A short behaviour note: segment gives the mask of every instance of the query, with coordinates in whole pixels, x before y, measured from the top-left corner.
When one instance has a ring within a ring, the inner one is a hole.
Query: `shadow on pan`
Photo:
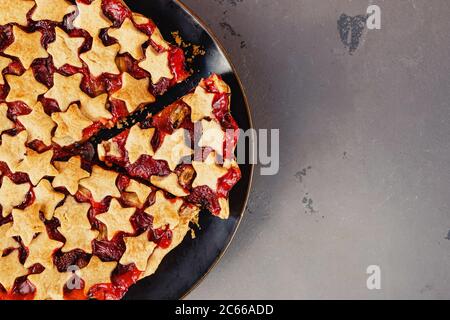
[[[200,217],[201,230],[196,230],[196,239],[191,239],[190,235],[186,236],[184,242],[167,256],[161,264],[155,275],[142,280],[130,289],[124,299],[181,299],[193,289],[219,260],[232,240],[246,207],[247,200],[250,189],[253,171],[253,165],[241,165],[242,179],[230,193],[230,219],[225,221],[213,217],[208,213],[202,213]],[[195,87],[201,78],[213,73],[220,74],[232,90],[232,113],[240,127],[245,130],[252,127],[251,119],[247,101],[240,82],[230,62],[220,44],[192,12],[179,2],[175,0],[154,0],[150,1],[125,1],[134,12],[140,13],[153,19],[160,29],[165,39],[172,39],[171,32],[178,31],[185,42],[202,45],[207,54],[195,60],[193,67],[194,75],[185,83],[171,90],[160,100],[164,103],[169,103],[179,98]]]

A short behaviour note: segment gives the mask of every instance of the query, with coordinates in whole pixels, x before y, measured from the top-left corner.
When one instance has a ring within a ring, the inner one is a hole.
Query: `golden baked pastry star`
[[[83,76],[82,74],[78,73],[67,77],[56,73],[54,75],[54,85],[45,95],[46,98],[54,99],[58,104],[59,107],[62,112],[65,112],[72,103],[82,100],[87,95],[81,90],[80,86]]]
[[[105,197],[110,196],[119,198],[121,195],[116,185],[116,181],[119,173],[105,170],[97,166],[94,166],[90,177],[81,180],[79,184],[90,191],[95,202],[101,202]]]
[[[145,53],[146,57],[143,61],[138,64],[143,69],[149,72],[151,76],[153,84],[157,84],[162,78],[173,79],[174,75],[173,75],[169,66],[169,55],[167,51],[160,53],[158,53],[151,45],[147,48]]]
[[[23,203],[27,194],[30,190],[30,186],[28,183],[20,184],[16,184],[12,181],[6,175],[3,178],[2,184],[0,188],[0,203],[2,207],[2,216],[6,217],[10,215],[13,208]]]
[[[27,149],[26,155],[23,161],[17,166],[16,171],[21,172],[27,173],[33,185],[37,185],[42,178],[46,176],[53,177],[57,175],[58,171],[54,167],[51,162],[53,155],[53,150],[49,150],[42,153],[37,153],[31,149]]]
[[[30,114],[19,116],[18,119],[26,129],[28,133],[28,142],[35,140],[39,140],[43,142],[47,146],[52,143],[52,131],[55,125],[50,116],[45,113],[43,105],[39,102],[32,108],[32,112]]]
[[[177,129],[170,135],[166,135],[160,147],[156,151],[153,157],[156,160],[163,160],[167,161],[170,169],[174,170],[180,162],[182,158],[193,154],[193,150],[185,145],[185,136],[188,132],[184,129]]]
[[[120,28],[113,28],[109,29],[109,35],[117,40],[121,48],[120,53],[128,53],[137,60],[143,59],[144,55],[142,46],[148,39],[147,35],[146,35],[136,28],[133,23],[129,18],[126,18],[122,24]]]
[[[125,237],[124,240],[126,246],[126,250],[121,259],[120,262],[123,265],[128,265],[134,263],[139,271],[145,271],[147,264],[148,259],[154,250],[157,245],[153,242],[149,241],[148,236],[148,232],[146,232],[141,235],[137,237]]]
[[[55,177],[52,183],[53,187],[64,187],[68,190],[70,194],[74,195],[78,190],[78,185],[80,180],[90,176],[89,172],[86,171],[81,168],[81,157],[72,157],[66,162],[55,162],[54,164],[58,171],[58,173]]]
[[[112,23],[110,21],[104,14],[101,7],[102,3],[102,0],[94,0],[91,4],[87,4],[77,1],[78,11],[79,12],[73,23],[76,28],[83,29],[89,32],[94,39],[99,33],[101,29],[110,27]]]
[[[52,187],[52,186],[48,180],[43,179],[39,183],[34,189],[35,198],[35,202],[41,206],[41,212],[43,212],[45,219],[50,220],[52,219],[56,206],[65,198],[64,194],[56,192]]]
[[[97,77],[104,73],[115,74],[119,74],[120,72],[115,61],[117,55],[120,49],[120,45],[115,44],[108,46],[104,46],[101,40],[94,38],[91,50],[88,51],[81,54],[80,58],[88,65],[90,73],[96,77]]]
[[[117,264],[116,262],[103,262],[96,256],[92,256],[92,257],[88,265],[84,268],[80,270],[80,275],[84,282],[84,291],[87,292],[95,285],[100,284],[106,284],[111,283],[111,275],[115,268],[116,268]]]
[[[2,13],[0,16],[0,25],[4,25],[12,23],[16,23],[23,26],[27,25],[28,21],[27,20],[27,14],[35,5],[34,1],[28,0],[23,0],[17,1],[20,3],[12,3],[11,0],[0,0],[0,12]]]
[[[40,205],[36,204],[32,204],[32,205],[23,210],[17,209],[12,209],[13,223],[11,228],[7,231],[7,235],[11,237],[16,236],[20,236],[21,240],[23,241],[24,245],[28,247],[36,234],[41,232],[46,233],[46,228],[44,224],[39,217],[39,213]]]
[[[49,238],[46,232],[43,232],[33,239],[28,247],[28,256],[24,264],[25,267],[28,268],[38,263],[47,268],[51,268],[54,266],[53,257],[53,253],[58,249],[63,246],[63,242],[56,241]]]
[[[193,160],[192,164],[197,175],[193,183],[193,188],[200,186],[206,186],[210,187],[213,191],[217,191],[218,185],[218,179],[224,176],[229,171],[223,167],[216,164],[215,161],[216,156],[214,152],[211,152],[207,158],[204,162],[194,161]]]
[[[182,199],[167,199],[162,191],[157,191],[156,196],[155,203],[147,209],[145,212],[153,217],[153,229],[163,228],[169,225],[169,228],[172,229],[176,227],[180,222],[179,211],[183,203]]]
[[[120,204],[116,199],[112,199],[110,206],[107,212],[97,215],[96,218],[107,226],[107,236],[108,240],[112,240],[112,239],[118,232],[131,233],[135,232],[131,224],[130,219],[132,217],[136,210],[135,208],[123,208]]]
[[[73,103],[66,112],[57,112],[52,114],[52,118],[55,123],[57,123],[57,128],[53,137],[53,141],[61,146],[67,146],[77,142],[81,141],[83,137],[83,130],[89,127],[93,122],[84,116],[77,105]]]
[[[153,156],[154,152],[151,143],[155,130],[155,128],[143,129],[139,128],[139,126],[133,126],[130,130],[125,146],[126,151],[127,150],[129,161],[132,164],[136,162],[142,155],[146,155]]]
[[[62,22],[65,15],[66,15],[75,11],[76,7],[69,2],[65,0],[59,1],[56,6],[54,0],[34,0],[36,3],[36,7],[32,15],[32,19],[35,21],[44,20],[48,20],[58,22]]]
[[[10,87],[10,90],[6,98],[6,101],[9,102],[21,101],[28,105],[30,108],[36,104],[38,96],[48,91],[47,87],[35,79],[32,69],[28,69],[21,76],[7,74],[5,77]]]
[[[122,88],[112,94],[112,98],[122,100],[126,103],[127,108],[129,112],[133,112],[140,106],[146,104],[151,103],[155,101],[155,97],[149,92],[149,79],[147,78],[142,79],[138,80],[133,77],[128,73],[122,73]]]
[[[182,98],[183,102],[185,102],[191,109],[191,119],[194,123],[199,121],[205,118],[214,118],[213,109],[213,102],[216,95],[208,92],[199,85],[194,92]]]
[[[20,277],[27,275],[28,271],[27,269],[23,267],[19,260],[19,255],[18,251],[12,251],[8,256],[4,257],[0,257],[0,284],[9,292],[13,288],[15,280]]]
[[[56,68],[60,68],[65,65],[69,65],[80,68],[82,67],[82,63],[79,57],[78,52],[79,48],[81,47],[85,40],[83,37],[71,37],[58,27],[56,27],[55,30],[56,34],[56,38],[54,42],[50,43],[47,50],[53,58],[53,62]],[[55,1],[53,0],[44,0],[47,1]]]

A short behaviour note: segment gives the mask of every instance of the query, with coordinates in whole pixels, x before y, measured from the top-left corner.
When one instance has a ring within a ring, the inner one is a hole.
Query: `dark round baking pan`
[[[242,178],[230,194],[230,219],[223,221],[207,213],[202,213],[200,219],[200,229],[196,231],[196,238],[192,239],[189,234],[184,241],[164,259],[156,273],[152,276],[142,280],[130,289],[124,299],[181,299],[197,286],[221,258],[231,242],[236,232],[245,210],[250,189],[253,171],[253,164],[241,164]],[[198,57],[192,62],[193,76],[184,83],[168,91],[158,102],[161,107],[179,98],[194,88],[202,77],[206,77],[212,73],[220,74],[232,90],[232,114],[241,128],[245,130],[252,128],[252,123],[248,104],[241,83],[231,62],[217,39],[199,18],[181,2],[176,0],[160,0],[142,1],[131,0],[125,1],[132,10],[153,19],[160,29],[165,39],[172,39],[172,32],[177,31],[185,42],[200,45],[205,50],[206,54]]]

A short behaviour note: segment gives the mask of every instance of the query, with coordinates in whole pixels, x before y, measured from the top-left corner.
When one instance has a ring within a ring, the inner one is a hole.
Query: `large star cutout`
[[[2,74],[3,70],[7,68],[12,61],[11,59],[4,57],[0,57],[0,83],[1,85],[5,84],[4,79]]]
[[[4,250],[7,249],[15,248],[19,247],[19,244],[11,237],[7,236],[7,231],[11,228],[12,224],[13,223],[8,223],[1,226],[0,227],[0,256],[1,256]]]
[[[15,236],[20,236],[21,240],[23,241],[24,245],[28,247],[37,233],[46,232],[46,228],[44,224],[41,220],[39,216],[39,212],[40,206],[37,204],[33,204],[24,210],[12,209],[13,223],[12,227],[8,230],[7,235],[12,237]]]
[[[146,210],[145,212],[153,217],[153,229],[165,228],[168,224],[170,229],[174,228],[179,224],[180,220],[179,211],[184,201],[180,199],[167,199],[162,191],[157,191],[155,199],[155,203]]]
[[[74,277],[73,273],[69,272],[60,273],[56,267],[52,266],[45,269],[42,273],[29,275],[27,279],[32,283],[36,290],[34,298],[36,300],[64,300],[64,286]]]
[[[99,121],[103,119],[110,119],[112,116],[110,112],[106,109],[108,98],[108,94],[102,94],[94,98],[92,98],[87,95],[82,99],[80,108],[82,113],[88,118],[94,122]]]
[[[112,98],[122,100],[126,103],[127,108],[129,112],[134,112],[140,105],[151,103],[155,101],[155,97],[149,92],[149,82],[148,78],[140,79],[141,80],[136,79],[127,73],[122,73],[122,88],[112,94]]]
[[[8,111],[8,107],[7,104],[3,103],[0,103],[0,134],[5,131],[10,129],[14,128],[14,122],[11,121],[7,116]]]
[[[156,245],[155,243],[148,240],[148,233],[146,232],[141,235],[137,237],[125,237],[124,240],[126,246],[126,250],[121,259],[120,262],[123,265],[128,265],[134,263],[139,271],[145,271],[149,257],[155,249]]]
[[[142,46],[148,39],[147,35],[138,30],[130,19],[126,18],[119,29],[113,28],[109,29],[109,35],[118,40],[118,42],[121,48],[120,53],[128,53],[137,60],[143,59],[144,55]]]
[[[35,202],[41,206],[41,210],[44,214],[45,219],[50,220],[52,219],[56,206],[65,198],[64,194],[56,192],[52,187],[52,186],[48,180],[43,179],[39,183],[34,189],[35,198],[36,198]]]
[[[188,156],[193,154],[193,150],[185,145],[185,135],[188,131],[184,129],[177,129],[170,135],[166,135],[161,145],[153,157],[154,159],[159,160],[163,160],[167,161],[170,169],[174,170],[180,162],[183,157]]]
[[[8,47],[4,51],[5,54],[19,58],[21,62],[25,69],[29,69],[33,61],[38,58],[44,58],[48,57],[47,51],[42,47],[41,42],[42,33],[38,31],[31,33],[25,32],[21,29],[13,25],[13,32],[15,41]]]
[[[0,284],[5,288],[7,292],[10,292],[13,287],[15,280],[20,277],[27,275],[28,271],[27,269],[23,267],[19,260],[19,256],[18,251],[14,251],[5,257],[0,257]]]
[[[78,12],[78,16],[74,20],[73,24],[76,28],[83,29],[89,32],[94,39],[99,33],[101,29],[107,28],[112,25],[111,21],[105,16],[101,7],[102,3],[102,0],[94,0],[91,4],[87,4],[77,1]]]
[[[26,26],[28,24],[27,17],[27,13],[34,7],[35,3],[34,1],[25,1],[23,0],[18,3],[13,4],[10,0],[0,0],[0,12],[2,13],[0,16],[0,25],[5,25],[11,23],[16,23],[20,25]]]
[[[0,203],[2,207],[2,216],[6,217],[10,215],[13,208],[23,203],[27,194],[30,190],[30,186],[28,183],[20,184],[16,184],[12,181],[5,175],[3,178],[2,184],[0,188]]]
[[[58,173],[55,177],[52,183],[53,187],[64,187],[68,190],[70,194],[74,195],[78,190],[78,184],[81,179],[85,178],[90,176],[89,172],[86,171],[81,168],[81,157],[72,157],[66,162],[55,162],[54,164],[58,171]]]
[[[207,117],[212,119],[214,118],[213,109],[213,102],[216,94],[209,93],[204,89],[200,86],[197,86],[195,92],[188,95],[182,98],[183,102],[185,102],[191,109],[191,121],[195,123]]]
[[[25,143],[26,143],[28,135],[26,131],[21,131],[18,135],[12,136],[5,134],[2,135],[2,143],[0,146],[0,160],[6,163],[11,171],[15,172],[15,169],[21,160],[25,158],[26,148]]]
[[[155,130],[154,128],[146,129],[142,129],[137,126],[133,126],[130,130],[125,146],[125,148],[128,154],[129,162],[132,164],[136,162],[142,155],[146,155],[153,156],[154,152],[151,143]]]
[[[152,80],[153,84],[157,84],[162,78],[173,79],[174,75],[173,75],[169,66],[169,57],[167,51],[159,53],[150,45],[146,50],[145,54],[146,56],[145,60],[139,63],[139,66],[150,73]]]
[[[54,76],[54,85],[45,95],[45,97],[56,100],[60,109],[62,112],[66,111],[71,104],[84,98],[86,94],[81,90],[80,86],[83,76],[82,74],[78,73],[68,77],[55,73]]]
[[[119,74],[120,72],[115,61],[117,55],[121,47],[117,43],[109,46],[104,46],[101,40],[94,38],[91,50],[85,52],[80,55],[80,58],[88,65],[90,73],[96,77],[97,77],[104,73],[115,74]]]
[[[43,105],[39,101],[33,108],[31,113],[26,115],[20,116],[19,115],[18,119],[26,129],[28,133],[28,142],[36,140],[40,140],[47,146],[52,143],[52,131],[55,125],[50,116],[45,113]]]
[[[90,191],[95,202],[101,202],[104,198],[108,196],[115,197],[119,198],[121,195],[116,185],[116,181],[119,173],[105,170],[97,166],[94,166],[90,177],[81,180],[79,184]]]
[[[80,249],[88,253],[92,253],[92,242],[98,235],[98,231],[93,230],[88,218],[88,212],[90,208],[90,205],[86,203],[78,203],[73,197],[69,196],[63,205],[55,210],[55,217],[59,220],[61,225],[58,229],[63,236],[65,237],[66,241],[63,247],[63,252],[68,252],[76,249]]]
[[[53,141],[61,146],[67,146],[82,140],[83,136],[83,130],[93,124],[93,122],[84,116],[77,105],[73,103],[66,112],[59,112],[53,113],[51,117],[56,124],[57,122],[57,128],[53,137]]]
[[[196,172],[196,177],[193,183],[193,188],[200,186],[206,186],[210,187],[213,191],[217,191],[218,183],[218,179],[224,176],[229,171],[223,167],[216,164],[215,161],[216,156],[214,152],[211,152],[207,158],[204,162],[195,161],[191,162],[193,167]]]
[[[49,44],[47,51],[51,54],[53,58],[53,62],[56,68],[60,68],[65,65],[69,65],[80,68],[82,67],[82,63],[79,57],[78,52],[79,48],[81,47],[85,40],[83,37],[71,37],[58,27],[55,28],[56,36],[55,41]],[[50,1],[55,1],[53,0],[47,0]]]
[[[13,75],[5,75],[6,80],[9,84],[10,90],[6,98],[6,101],[9,102],[21,101],[25,103],[30,107],[35,105],[39,95],[44,94],[48,90],[46,86],[36,80],[33,73],[32,69],[28,69],[21,76]]]
[[[112,240],[115,235],[119,232],[130,233],[134,232],[133,226],[131,225],[130,218],[132,217],[136,210],[135,208],[123,208],[120,204],[116,199],[112,199],[110,206],[107,212],[96,216],[97,219],[107,226],[107,236],[108,240]]]
[[[75,11],[76,7],[69,2],[64,0],[60,1],[55,5],[55,0],[35,0],[37,6],[36,7],[32,15],[32,19],[35,21],[44,20],[48,20],[58,22],[63,22],[64,16]]]
[[[33,185],[37,185],[42,178],[46,176],[53,177],[57,175],[58,171],[54,167],[51,162],[53,155],[53,150],[49,150],[40,154],[36,152],[31,149],[27,149],[27,154],[25,158],[17,167],[16,171],[23,172],[27,173]]]
[[[218,154],[222,155],[224,146],[225,138],[225,132],[217,121],[213,120],[209,121],[203,120],[201,121],[202,127],[202,135],[199,141],[199,147],[209,147],[216,151]]]
[[[150,180],[153,185],[170,193],[175,196],[180,197],[186,196],[190,193],[188,193],[180,186],[177,174],[173,173],[172,173],[167,176],[152,176]]]
[[[94,285],[101,284],[107,284],[111,283],[111,275],[117,265],[117,262],[103,262],[96,256],[92,256],[92,257],[88,265],[84,268],[80,270],[80,275],[84,282],[84,291],[87,293]]]
[[[64,245],[58,241],[52,240],[48,237],[47,233],[43,232],[33,239],[31,243],[28,247],[28,256],[24,264],[25,267],[28,268],[38,263],[47,268],[51,268],[54,266],[53,259],[53,253],[58,249]]]

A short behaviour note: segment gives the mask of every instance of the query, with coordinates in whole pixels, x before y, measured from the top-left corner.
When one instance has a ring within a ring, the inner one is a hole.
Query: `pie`
[[[219,75],[214,74],[200,82],[196,88],[174,103],[134,125],[122,127],[127,120],[143,108],[152,112],[152,104],[170,88],[186,80],[191,75],[186,71],[183,51],[163,39],[155,24],[149,19],[133,12],[120,0],[0,0],[0,67],[2,71],[0,82],[0,300],[121,299],[132,285],[141,279],[155,273],[164,257],[182,242],[203,209],[222,219],[229,217],[228,194],[242,176],[234,156],[239,129],[230,112],[231,90]],[[102,131],[119,132],[111,140],[93,143]]]

